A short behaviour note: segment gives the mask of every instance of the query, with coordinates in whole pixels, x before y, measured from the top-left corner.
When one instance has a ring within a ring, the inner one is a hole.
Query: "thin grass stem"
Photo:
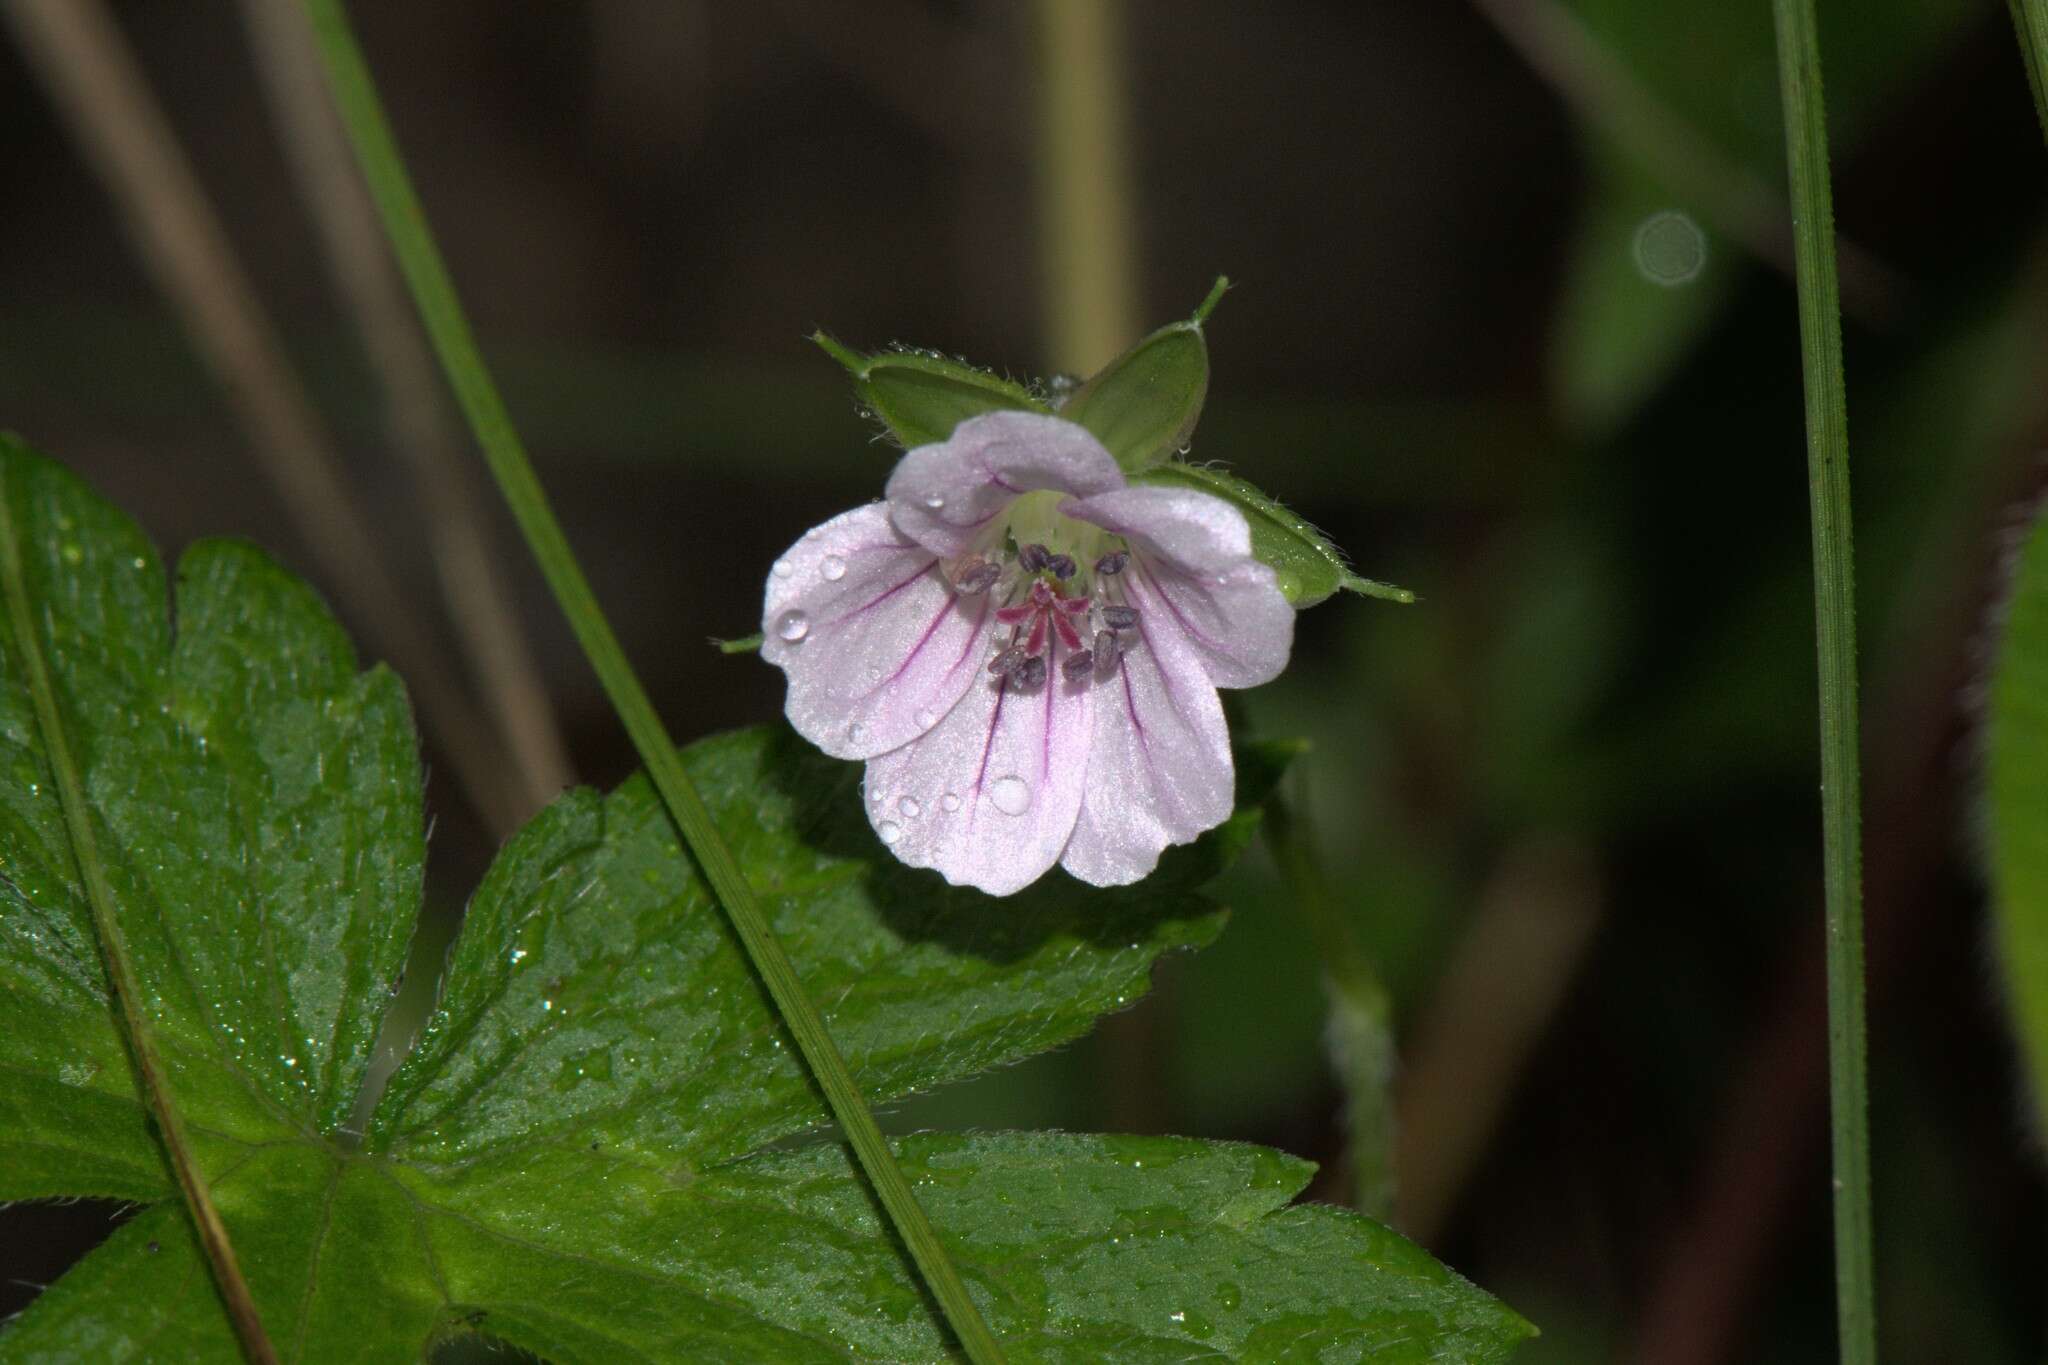
[[[2008,0],[2037,115],[2045,139],[2048,139],[2048,0]]]
[[[290,169],[320,238],[336,293],[354,317],[382,393],[393,446],[408,465],[420,493],[441,596],[473,679],[520,779],[521,815],[538,809],[575,780],[535,656],[507,587],[496,570],[482,493],[459,446],[459,430],[444,404],[435,365],[322,81],[318,52],[302,12],[272,0],[241,0],[244,22]]]
[[[341,0],[303,0],[312,19],[329,83],[421,317],[488,464],[544,575],[691,852],[711,885],[903,1243],[968,1357],[979,1365],[1002,1362],[1003,1354],[896,1162],[847,1065],[708,811],[604,615],[562,532],[486,367],[401,158]]]
[[[1805,392],[1819,690],[1834,1223],[1840,1360],[1850,1365],[1874,1365],[1876,1358],[1873,1240],[1869,1163],[1863,919],[1861,885],[1859,749],[1852,530],[1840,314],[1826,129],[1814,0],[1774,0],[1778,60],[1795,237],[1796,274]]]
[[[0,462],[0,574],[17,655],[25,673],[46,758],[58,791],[71,844],[140,1085],[243,1353],[252,1365],[272,1365],[278,1358],[265,1332],[224,1223],[215,1208],[170,1088],[121,923],[93,824],[93,816],[71,750],[29,600],[11,492],[7,486],[4,462]]]

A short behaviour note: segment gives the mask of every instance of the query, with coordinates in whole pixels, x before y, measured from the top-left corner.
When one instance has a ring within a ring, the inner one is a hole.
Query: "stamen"
[[[1090,676],[1097,667],[1095,652],[1090,650],[1078,650],[1069,655],[1062,665],[1063,676],[1070,682],[1080,681]]]
[[[1049,566],[1052,556],[1045,544],[1033,542],[1020,547],[1019,558],[1020,565],[1026,572],[1033,573],[1041,572]]]
[[[1024,649],[1019,646],[1013,645],[1000,651],[991,659],[987,670],[991,675],[1000,676],[1010,675],[1026,656]]]
[[[1092,657],[1092,665],[1097,672],[1106,674],[1114,670],[1120,654],[1118,637],[1112,632],[1104,631],[1096,635],[1093,642]]]
[[[1048,671],[1046,660],[1042,657],[1035,655],[1022,659],[1009,674],[1010,680],[1022,689],[1034,688],[1044,681]]]
[[[1122,631],[1136,626],[1140,616],[1137,610],[1128,606],[1107,604],[1101,608],[1102,619],[1106,628],[1111,631]]]
[[[995,583],[1001,572],[1001,566],[978,556],[974,556],[962,562],[953,581],[954,590],[964,595],[979,595],[988,591]]]
[[[1111,551],[1100,557],[1094,567],[1097,575],[1113,576],[1123,572],[1128,563],[1129,555],[1123,551]]]
[[[1057,580],[1064,581],[1071,578],[1077,570],[1076,562],[1068,555],[1062,553],[1053,555],[1046,566]]]

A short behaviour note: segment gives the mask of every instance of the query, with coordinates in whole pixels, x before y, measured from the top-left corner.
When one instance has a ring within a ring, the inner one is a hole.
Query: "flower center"
[[[1138,611],[1127,603],[1121,580],[1131,558],[1124,540],[1096,526],[1060,515],[1058,505],[1065,494],[1042,490],[1017,497],[1004,518],[991,524],[974,550],[941,567],[950,584],[962,596],[991,595],[998,622],[1009,630],[997,630],[988,672],[1022,690],[1044,685],[1062,645],[1059,673],[1070,683],[1083,686],[1114,673],[1123,652],[1140,641]]]

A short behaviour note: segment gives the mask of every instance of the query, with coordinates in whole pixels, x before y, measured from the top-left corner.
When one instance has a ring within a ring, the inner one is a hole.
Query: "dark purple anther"
[[[1010,675],[1027,656],[1022,647],[1013,645],[997,653],[988,665],[988,671],[991,675],[1002,676]]]
[[[1020,565],[1027,573],[1037,573],[1047,568],[1051,560],[1051,554],[1047,547],[1041,543],[1030,543],[1021,547],[1019,554]]]
[[[1035,688],[1045,680],[1047,673],[1047,662],[1042,656],[1032,655],[1021,660],[1009,674],[1010,680],[1022,689]]]
[[[1105,554],[1098,559],[1094,567],[1097,574],[1107,576],[1113,576],[1123,572],[1128,563],[1129,555],[1123,551],[1113,551]]]
[[[1062,666],[1062,673],[1068,681],[1081,681],[1092,675],[1096,668],[1095,652],[1082,650],[1069,654]]]
[[[1101,608],[1103,624],[1111,631],[1118,631],[1130,629],[1138,624],[1139,614],[1135,608],[1119,605],[1106,605]]]
[[[1064,581],[1070,578],[1075,574],[1077,567],[1075,561],[1065,554],[1052,555],[1046,566],[1057,580]]]
[[[1119,654],[1119,644],[1117,638],[1112,632],[1104,631],[1094,637],[1091,661],[1095,671],[1106,674],[1115,667]]]
[[[964,595],[977,595],[987,592],[995,583],[1001,571],[999,566],[977,556],[964,562],[954,580],[955,590]]]

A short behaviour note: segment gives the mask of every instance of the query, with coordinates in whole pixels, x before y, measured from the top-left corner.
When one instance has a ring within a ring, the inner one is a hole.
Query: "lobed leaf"
[[[560,1360],[939,1360],[949,1344],[840,1147],[786,1140],[825,1124],[825,1110],[645,781],[565,795],[510,841],[476,892],[430,1024],[375,1107],[365,1139],[346,1132],[422,894],[420,771],[402,689],[385,669],[360,672],[345,637],[311,591],[248,546],[209,541],[185,554],[168,615],[164,572],[134,525],[10,437],[0,444],[42,630],[171,1085],[270,1338],[286,1360],[414,1358],[446,1335],[485,1331]],[[1308,1348],[1333,1358],[1496,1360],[1527,1326],[1389,1231],[1337,1211],[1286,1208],[1309,1168],[1260,1149],[1184,1141],[1013,1135],[907,1138],[900,1149],[983,1304],[1019,1360],[1269,1359]],[[1241,764],[1247,813],[1171,856],[1143,886],[1103,892],[1060,878],[1000,903],[895,864],[867,831],[854,767],[823,758],[783,730],[758,729],[693,744],[683,756],[867,1092],[882,1101],[1057,1045],[1141,992],[1160,953],[1213,938],[1222,913],[1196,892],[1250,837],[1253,805],[1285,765],[1284,747],[1250,749]],[[238,1350],[130,1077],[23,686],[15,644],[0,629],[0,992],[0,1198],[112,1195],[150,1205],[2,1328],[0,1361],[126,1358],[233,1361]]]

